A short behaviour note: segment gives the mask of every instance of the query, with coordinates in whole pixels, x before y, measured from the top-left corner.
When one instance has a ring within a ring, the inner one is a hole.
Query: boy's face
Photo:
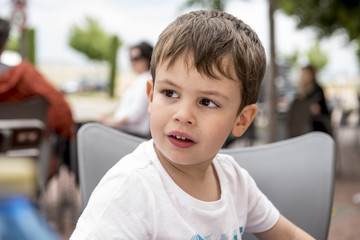
[[[222,77],[218,80],[203,76],[194,68],[188,69],[184,63],[183,58],[179,58],[171,68],[167,69],[167,61],[156,68],[156,76],[155,87],[150,80],[147,87],[149,98],[149,112],[151,120],[151,131],[155,144],[155,148],[159,157],[165,159],[173,164],[186,165],[190,165],[199,164],[205,162],[211,162],[225,141],[232,129],[237,128],[235,132],[237,136],[241,135],[246,129],[248,125],[243,125],[244,119],[243,112],[237,115],[238,109],[240,105],[240,91],[239,82]]]

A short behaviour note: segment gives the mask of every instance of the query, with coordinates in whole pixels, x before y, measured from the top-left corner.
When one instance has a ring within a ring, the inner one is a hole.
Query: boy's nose
[[[191,125],[195,125],[196,123],[196,119],[194,109],[190,106],[186,104],[183,104],[179,106],[174,115],[174,120],[184,124]]]

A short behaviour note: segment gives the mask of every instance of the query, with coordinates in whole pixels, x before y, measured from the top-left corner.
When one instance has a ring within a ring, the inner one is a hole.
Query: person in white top
[[[257,111],[256,103],[260,86],[266,67],[266,58],[264,49],[257,35],[248,25],[229,14],[217,11],[195,11],[180,16],[162,32],[155,47],[151,64],[151,72],[154,79],[147,82],[147,88],[152,139],[143,143],[133,152],[122,159],[108,171],[93,192],[84,210],[70,239],[74,240],[89,239],[170,239],[178,240],[217,239],[241,239],[244,232],[254,232],[259,239],[314,239],[285,218],[262,193],[246,170],[242,169],[231,156],[218,153],[230,132],[237,136],[241,136],[252,122]]]
[[[130,58],[132,69],[138,76],[131,85],[122,95],[120,102],[118,107],[112,116],[105,116],[100,119],[99,122],[105,125],[110,126],[122,131],[142,137],[150,137],[150,120],[147,112],[148,104],[148,100],[146,92],[146,82],[152,79],[152,77],[149,70],[153,48],[148,42],[142,42],[136,45],[135,45],[130,48]]]

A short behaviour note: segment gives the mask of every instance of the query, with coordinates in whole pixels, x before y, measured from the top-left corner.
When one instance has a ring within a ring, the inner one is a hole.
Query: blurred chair
[[[8,156],[18,157],[21,156],[37,157],[40,154],[39,149],[40,145],[43,140],[43,135],[45,127],[44,123],[42,121],[35,119],[14,119],[4,120],[0,119],[0,152]]]
[[[334,143],[331,137],[326,134],[318,132],[313,132],[302,136],[265,145],[242,148],[222,149],[221,153],[229,154],[233,156],[240,166],[248,170],[257,183],[259,187],[282,213],[286,217],[318,239],[327,239],[332,207],[334,180]],[[133,151],[144,139],[134,137],[95,123],[83,125],[78,134],[78,154],[80,177],[80,186],[82,195],[83,207],[85,207],[93,190],[106,172],[125,155]],[[245,233],[244,239],[256,239],[254,235]]]
[[[47,111],[48,103],[45,98],[36,96],[37,97],[31,97],[27,99],[22,101],[12,102],[0,102],[0,119],[38,119],[46,123],[47,121]]]
[[[45,98],[41,97],[31,97],[26,100],[15,102],[0,102],[0,120],[7,120],[11,119],[13,120],[30,119],[37,120],[41,121],[44,125],[44,129],[45,133],[48,129],[47,120],[47,111],[48,103]],[[48,139],[42,138],[39,149],[40,152],[38,156],[38,172],[39,176],[38,180],[41,188],[44,188],[47,180],[48,171],[52,149],[51,148],[51,143]],[[21,152],[17,151],[18,155]]]
[[[0,196],[19,195],[25,195],[32,198],[36,198],[39,190],[38,181],[38,163],[37,159],[40,154],[39,149],[44,138],[44,129],[45,125],[42,121],[35,119],[24,119],[20,120],[16,119],[11,119],[9,120],[0,120]]]

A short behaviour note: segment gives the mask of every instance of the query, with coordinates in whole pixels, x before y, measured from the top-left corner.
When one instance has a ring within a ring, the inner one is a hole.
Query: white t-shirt
[[[128,89],[122,94],[119,106],[118,107],[114,114],[114,119],[120,120],[124,118],[128,118],[128,123],[123,126],[119,127],[119,129],[131,133],[144,136],[148,136],[150,132],[150,120],[149,116],[147,112],[148,108],[148,99],[146,91],[146,81],[152,79],[150,72],[146,72],[139,75],[134,81]]]
[[[153,139],[141,144],[134,152],[126,156],[109,170],[91,195],[87,206],[79,219],[71,240],[92,239],[170,239],[174,240],[217,239],[240,239],[244,231],[253,232],[262,232],[272,228],[279,218],[279,212],[272,204],[260,191],[246,170],[240,168],[231,156],[219,154],[214,158],[213,162],[220,181],[221,191],[221,199],[213,202],[205,202],[194,198],[182,190],[169,176],[158,159],[153,146]]]

